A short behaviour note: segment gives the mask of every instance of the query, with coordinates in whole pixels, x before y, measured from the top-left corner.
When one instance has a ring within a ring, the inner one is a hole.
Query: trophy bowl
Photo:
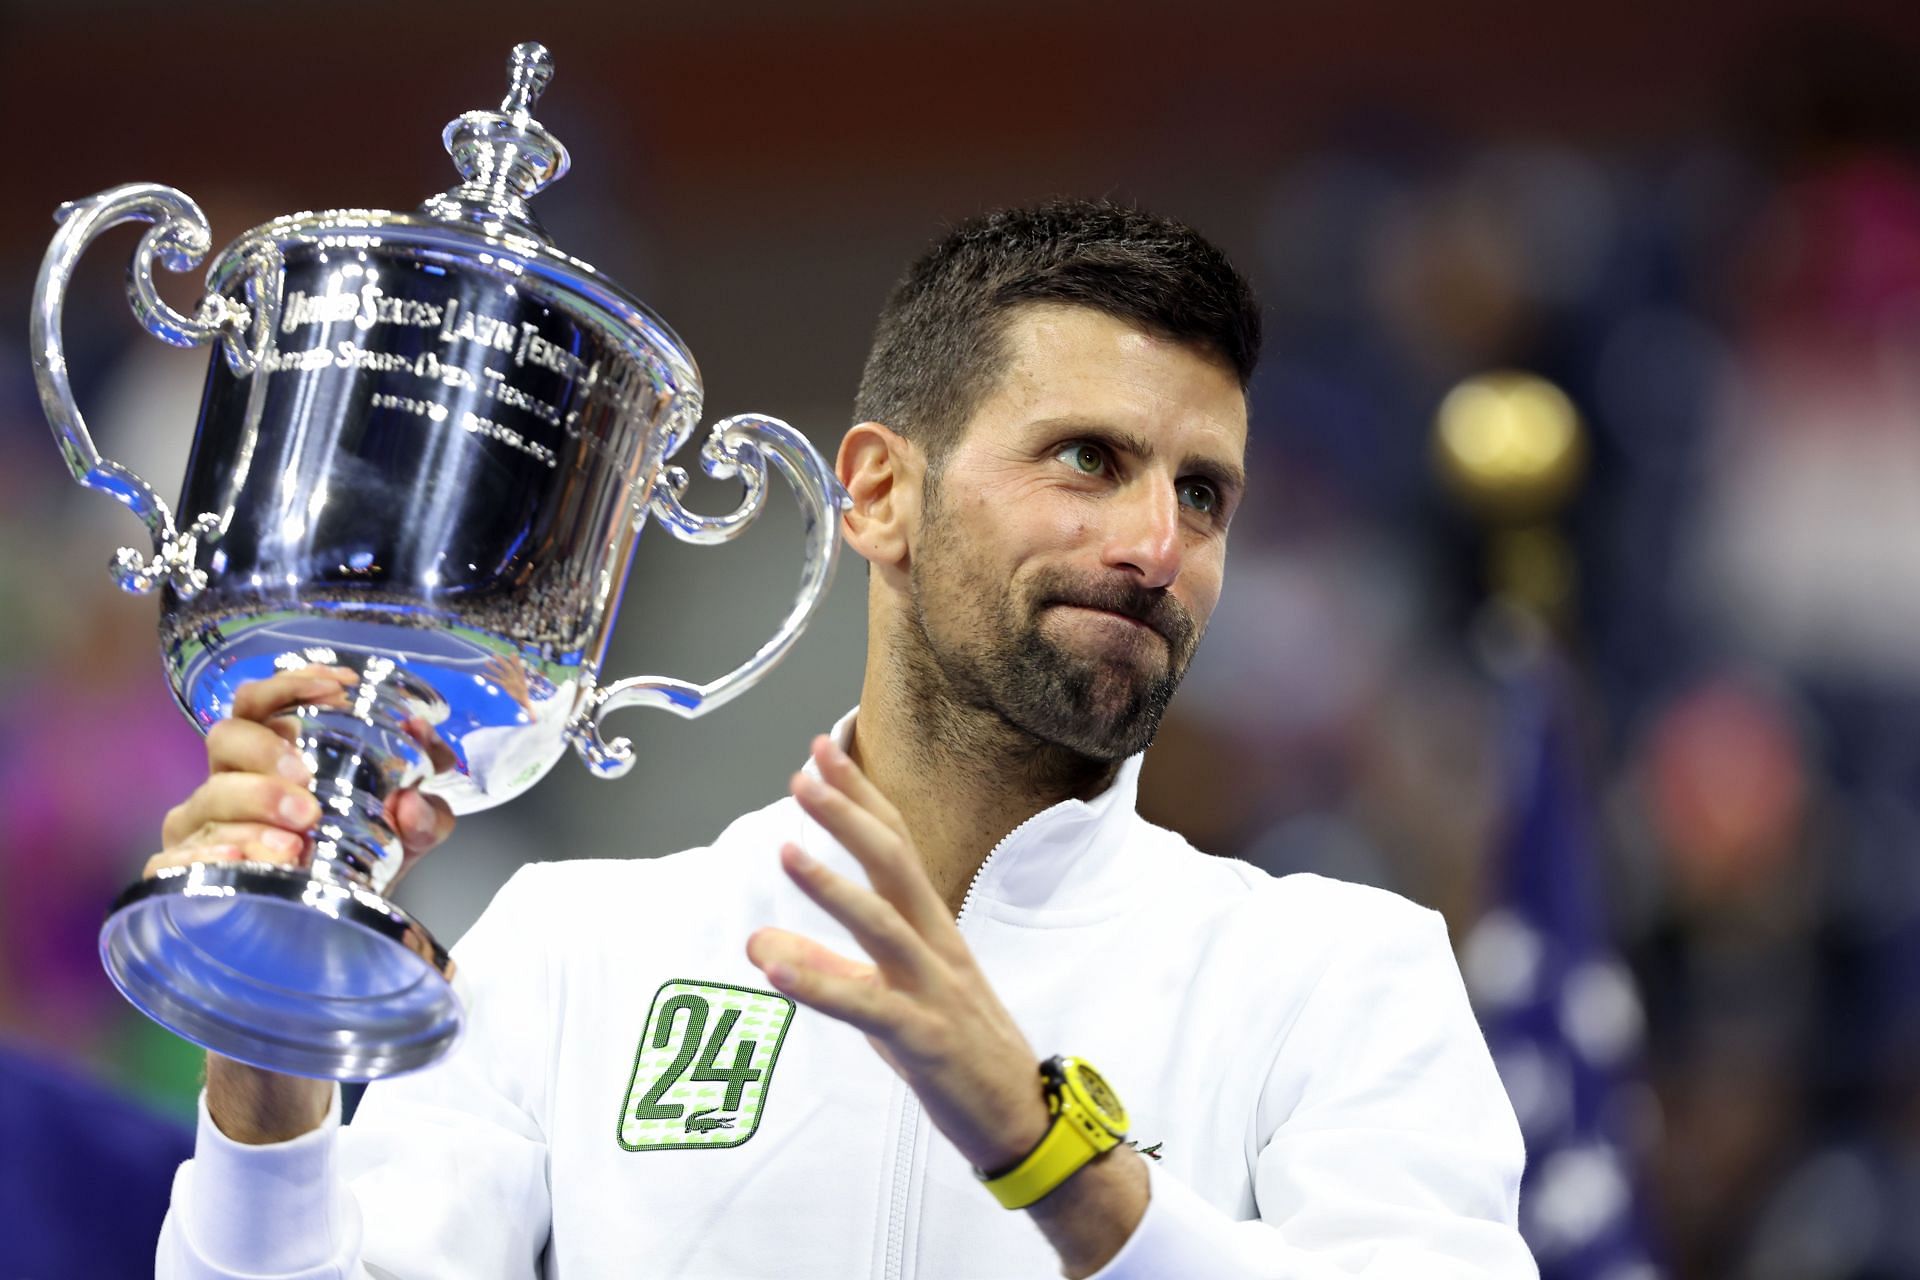
[[[662,320],[590,266],[555,249],[526,201],[568,170],[568,153],[530,114],[553,69],[545,48],[524,43],[509,58],[510,89],[498,111],[471,111],[448,124],[443,138],[463,181],[414,211],[340,210],[282,217],[246,232],[215,258],[196,314],[178,313],[154,291],[154,263],[183,272],[212,245],[204,215],[182,192],[134,183],[64,206],[36,285],[30,342],[42,404],[75,479],[117,497],[147,523],[153,550],[121,549],[113,572],[128,591],[160,591],[162,660],[177,701],[203,733],[230,713],[242,685],[313,663],[349,669],[343,695],[282,713],[323,809],[305,869],[233,861],[168,868],[123,892],[101,930],[102,961],[116,986],[143,1012],[201,1047],[274,1071],[360,1081],[421,1067],[449,1050],[463,1023],[449,956],[428,930],[385,896],[403,854],[388,808],[397,791],[416,786],[462,814],[503,803],[537,782],[570,747],[602,777],[631,767],[632,745],[601,733],[610,711],[643,704],[693,718],[746,690],[788,650],[823,599],[834,569],[845,490],[803,435],[778,420],[747,414],[716,423],[699,453],[704,471],[746,488],[736,511],[705,517],[681,505],[688,474],[669,463],[701,419],[702,385],[690,352]],[[770,464],[795,488],[805,521],[800,591],[780,628],[735,671],[704,684],[651,675],[603,683],[600,669],[639,532],[650,516],[696,545],[738,536],[762,509]],[[165,342],[215,348],[179,504],[183,519],[142,479],[96,451],[69,388],[60,311],[76,260],[101,231],[128,220],[150,223],[130,266],[129,295],[137,320]]]

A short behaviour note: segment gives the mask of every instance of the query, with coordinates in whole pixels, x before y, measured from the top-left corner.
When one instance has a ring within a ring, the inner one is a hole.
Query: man
[[[536,864],[517,873],[458,949],[471,1020],[466,1041],[439,1066],[374,1086],[344,1132],[332,1088],[212,1059],[196,1159],[182,1168],[159,1254],[162,1276],[779,1276],[1526,1276],[1534,1270],[1514,1227],[1521,1143],[1435,915],[1385,893],[1208,858],[1133,813],[1138,765],[1221,593],[1228,526],[1243,489],[1246,394],[1259,336],[1251,292],[1218,251],[1184,226],[1105,204],[1061,203],[966,222],[911,269],[884,311],[837,468],[852,498],[842,532],[870,565],[868,657],[859,709],[817,741],[788,798],[735,821],[709,848],[663,859]],[[309,670],[252,686],[208,740],[214,776],[168,818],[159,865],[224,856],[294,861],[312,810],[293,753],[265,723],[277,706],[339,690],[341,675]],[[413,793],[395,807],[416,852],[444,839],[452,820]]]

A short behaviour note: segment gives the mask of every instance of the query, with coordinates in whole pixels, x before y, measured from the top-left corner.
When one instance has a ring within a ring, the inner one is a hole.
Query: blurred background
[[[693,347],[713,416],[753,409],[791,419],[830,452],[845,426],[874,316],[897,272],[950,222],[981,209],[1058,194],[1127,198],[1198,225],[1255,279],[1269,327],[1226,598],[1143,776],[1143,808],[1214,854],[1385,885],[1443,911],[1531,1149],[1522,1220],[1547,1277],[1920,1277],[1920,10],[1900,4],[1321,4],[819,0],[703,6],[295,5],[73,1],[0,8],[0,101],[16,142],[0,214],[0,441],[0,1032],[14,1123],[32,1098],[101,1086],[150,1124],[163,1156],[192,1114],[199,1054],[131,1012],[100,972],[94,941],[105,907],[157,847],[160,819],[203,775],[202,745],[165,690],[153,635],[156,605],[110,586],[107,558],[140,528],[119,506],[70,482],[35,399],[26,346],[26,306],[57,203],[134,179],[180,186],[209,212],[217,246],[280,212],[346,206],[405,208],[452,183],[438,130],[459,111],[498,104],[509,46],[539,38],[558,67],[538,115],[571,148],[575,169],[537,205],[556,241],[644,297]],[[627,713],[642,763],[624,782],[597,783],[570,758],[516,804],[470,818],[400,895],[444,939],[457,938],[513,867],[532,858],[653,855],[703,843],[736,813],[779,795],[807,740],[855,701],[864,645],[864,573],[848,562],[822,618],[761,690],[697,723]],[[712,677],[774,629],[798,579],[798,514],[784,500],[730,548],[643,538],[607,670]],[[123,298],[132,227],[104,237],[75,278],[65,329],[75,388],[99,445],[172,494],[185,463],[207,360],[140,335]],[[0,1143],[0,1208],[52,1193]],[[735,493],[700,480],[692,501],[720,511]],[[198,275],[162,282],[178,307],[198,298]]]

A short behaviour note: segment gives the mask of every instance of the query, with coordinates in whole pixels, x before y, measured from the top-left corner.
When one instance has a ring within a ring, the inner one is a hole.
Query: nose
[[[1181,568],[1183,550],[1178,495],[1170,478],[1143,476],[1112,497],[1108,511],[1110,522],[1102,555],[1103,564],[1132,573],[1142,587],[1153,589],[1172,586]]]

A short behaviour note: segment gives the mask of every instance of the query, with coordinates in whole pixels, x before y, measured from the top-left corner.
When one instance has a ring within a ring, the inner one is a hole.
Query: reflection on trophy
[[[553,71],[545,48],[524,43],[510,57],[511,88],[498,111],[471,111],[447,125],[443,138],[463,181],[410,213],[346,210],[285,216],[244,233],[211,264],[206,298],[190,317],[155,294],[153,268],[191,269],[212,244],[204,215],[182,192],[152,184],[125,185],[64,206],[34,294],[31,343],[40,398],[74,477],[121,500],[147,523],[153,551],[120,550],[115,575],[128,591],[160,590],[162,660],[179,703],[203,731],[228,714],[239,686],[310,663],[349,667],[358,679],[334,705],[303,705],[290,713],[323,810],[308,871],[239,862],[172,868],[122,893],[101,932],[102,961],[119,989],[146,1014],[199,1045],[259,1067],[318,1078],[369,1079],[425,1065],[452,1046],[463,1020],[446,951],[384,894],[401,862],[401,843],[384,816],[395,792],[417,785],[464,813],[506,802],[545,775],[569,745],[602,777],[631,767],[630,743],[602,736],[609,712],[641,704],[696,717],[751,687],[789,649],[823,598],[835,564],[842,491],[827,463],[786,423],[750,415],[717,423],[699,454],[707,474],[745,484],[738,510],[711,518],[684,509],[685,470],[668,464],[699,422],[703,390],[691,353],[660,319],[588,265],[555,249],[526,201],[568,171],[568,152],[530,113]],[[694,544],[726,542],[743,531],[763,506],[769,463],[794,486],[805,514],[801,590],[779,630],[738,669],[706,685],[655,676],[602,682],[600,669],[638,535],[649,515]],[[61,340],[62,301],[77,259],[97,234],[127,220],[150,223],[129,268],[132,309],[148,331],[173,345],[215,347],[177,518],[143,479],[97,452],[71,395]]]

